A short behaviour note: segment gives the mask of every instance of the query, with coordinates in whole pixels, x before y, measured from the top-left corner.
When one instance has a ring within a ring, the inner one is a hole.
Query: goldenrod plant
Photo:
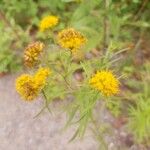
[[[16,90],[24,102],[32,102],[43,95],[44,105],[41,110],[36,116],[39,116],[45,109],[49,109],[51,102],[56,99],[63,100],[69,100],[65,111],[68,115],[68,119],[64,128],[75,124],[77,128],[75,134],[70,138],[72,140],[77,137],[82,137],[89,126],[95,127],[94,133],[98,133],[99,125],[102,129],[104,123],[98,124],[94,113],[96,105],[100,109],[105,109],[115,117],[125,115],[127,118],[128,129],[134,136],[135,141],[148,143],[150,135],[149,130],[149,85],[149,81],[145,78],[139,79],[135,79],[141,70],[139,69],[145,63],[136,63],[144,58],[142,54],[149,55],[149,53],[141,50],[140,45],[144,40],[148,43],[145,39],[149,34],[150,22],[149,24],[150,17],[149,13],[150,7],[150,0],[123,0],[119,1],[105,0],[29,0],[1,0],[0,5],[0,36],[3,37],[0,41],[0,72],[18,71],[22,62],[25,72],[16,79]],[[100,131],[97,135],[107,150],[106,145]],[[121,79],[122,75],[126,75],[127,79]]]
[[[112,98],[112,101],[114,97],[119,96],[120,88],[119,74],[112,67],[115,61],[113,58],[116,55],[111,48],[108,52],[104,54],[100,57],[93,57],[89,59],[86,58],[86,53],[85,49],[88,42],[88,39],[85,34],[72,27],[68,27],[58,32],[56,32],[53,38],[54,43],[50,43],[50,48],[48,48],[44,42],[37,41],[30,44],[25,48],[23,58],[24,64],[27,69],[30,72],[19,76],[16,80],[16,90],[23,100],[30,102],[37,99],[38,96],[42,95],[46,102],[42,109],[47,108],[50,112],[49,107],[50,102],[57,98],[62,99],[67,99],[68,94],[73,96],[73,100],[66,109],[68,116],[68,120],[66,124],[66,127],[75,123],[79,124],[77,130],[71,139],[72,141],[76,136],[82,137],[84,134],[89,124],[93,122],[94,118],[93,112],[96,105],[98,101],[103,101],[109,103]],[[39,32],[43,32],[50,24],[51,31],[48,32],[53,32],[52,29],[51,22],[46,20],[42,20],[42,24],[46,24],[47,27],[43,27],[43,30],[39,30]],[[81,76],[81,79],[79,80],[74,77],[76,73]],[[53,24],[53,28],[58,24]],[[79,59],[77,60],[74,56]],[[42,112],[40,112],[37,116]]]

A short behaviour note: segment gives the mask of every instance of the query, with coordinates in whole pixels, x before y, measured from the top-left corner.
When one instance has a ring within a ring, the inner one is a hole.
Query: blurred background
[[[149,132],[142,132],[144,127],[138,126],[138,124],[142,121],[137,118],[141,115],[140,119],[145,117],[144,110],[149,113],[150,112],[150,108],[137,103],[139,99],[143,100],[148,107],[147,100],[150,100],[150,60],[150,0],[0,0],[0,95],[1,99],[0,106],[0,150],[29,150],[27,149],[36,150],[34,149],[45,150],[71,150],[95,150],[99,149],[97,140],[91,135],[87,135],[83,141],[78,141],[68,144],[68,138],[72,135],[74,130],[70,129],[67,133],[57,133],[61,130],[59,126],[65,122],[65,116],[60,113],[56,109],[57,118],[53,117],[46,113],[41,117],[36,120],[32,118],[40,108],[42,101],[40,100],[37,102],[30,104],[25,104],[19,100],[14,88],[14,81],[17,75],[24,70],[22,59],[24,49],[28,43],[38,40],[46,41],[45,37],[45,33],[40,33],[38,28],[41,18],[47,15],[54,15],[59,17],[60,21],[59,25],[54,30],[54,34],[67,27],[74,27],[86,35],[88,39],[88,42],[86,46],[86,52],[88,56],[98,57],[109,49],[117,53],[121,50],[123,53],[119,54],[119,60],[116,69],[127,77],[122,80],[122,96],[123,102],[118,101],[110,107],[112,108],[112,114],[111,118],[106,112],[106,118],[109,117],[114,121],[111,122],[117,133],[113,135],[111,139],[107,139],[109,149],[119,150],[122,144],[127,150],[130,149],[141,150],[148,149],[149,138],[150,136]],[[124,125],[128,116],[131,121],[131,128],[138,128],[132,132],[124,132]],[[139,111],[134,114],[132,113],[127,113],[126,107],[131,104],[139,106]],[[136,139],[142,138],[142,144],[132,140],[132,135],[135,135]],[[60,107],[62,102],[56,102],[53,107]]]
[[[117,51],[124,48],[128,48],[129,49],[128,53],[131,53],[127,56],[133,57],[129,59],[136,63],[141,63],[149,58],[149,36],[150,20],[149,16],[150,10],[150,5],[148,0],[131,0],[133,1],[123,0],[120,1],[116,0],[108,0],[108,3],[103,0],[47,0],[10,0],[12,1],[4,0],[0,0],[0,31],[1,37],[0,46],[1,50],[0,57],[0,73],[17,71],[21,66],[21,61],[19,57],[23,50],[26,45],[32,41],[43,38],[41,34],[39,35],[38,31],[38,27],[40,19],[44,16],[50,14],[58,16],[60,20],[59,26],[54,30],[57,31],[66,27],[73,27],[78,29],[84,33],[88,38],[87,52],[95,49],[99,51],[109,46]],[[126,60],[128,58],[130,57],[125,57]],[[127,60],[126,63],[130,63]]]

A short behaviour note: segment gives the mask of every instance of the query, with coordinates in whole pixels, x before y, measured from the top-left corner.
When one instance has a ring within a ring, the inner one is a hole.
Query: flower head
[[[39,27],[40,31],[42,31],[42,32],[55,26],[58,24],[58,19],[59,21],[58,17],[49,15],[49,16],[44,17],[41,21]]]
[[[51,72],[49,68],[40,68],[36,73],[34,76],[34,78],[38,87],[44,87],[46,85],[46,81],[47,77],[51,74]]]
[[[36,98],[39,92],[39,89],[36,85],[35,81],[32,76],[31,76],[27,74],[25,74],[21,75],[21,76],[17,78],[16,83],[16,88],[17,92],[21,95],[24,100],[31,101]]]
[[[67,28],[69,29],[65,29],[60,32],[59,31],[58,38],[58,43],[59,43],[61,47],[71,49],[69,50],[74,50],[78,49],[83,45],[85,44],[86,40],[86,38],[79,32],[72,28]]]
[[[108,96],[114,95],[118,93],[119,91],[119,84],[120,84],[117,78],[113,75],[111,71],[105,71],[101,70],[103,71],[99,71],[94,75],[93,76],[89,81],[89,83],[91,86],[92,87],[97,90],[101,91],[103,95]]]
[[[30,67],[32,67],[36,65],[39,61],[39,56],[42,52],[44,47],[44,44],[41,42],[35,42],[31,44],[30,44],[25,48],[24,57],[24,62],[25,66]]]
[[[17,92],[21,95],[23,99],[27,101],[31,101],[35,99],[46,84],[46,81],[48,77],[50,74],[50,70],[47,68],[41,68],[35,73],[36,74],[32,76],[28,74],[24,74],[17,78],[16,81],[16,88]]]

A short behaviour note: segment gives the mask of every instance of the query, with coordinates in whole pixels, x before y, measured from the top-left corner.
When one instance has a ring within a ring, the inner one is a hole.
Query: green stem
[[[45,101],[45,105],[49,112],[52,113],[49,107],[49,105],[47,97],[44,90],[42,90],[42,93],[44,97]]]
[[[70,90],[74,90],[70,85],[66,78],[66,76],[65,76],[55,69],[53,68],[55,71],[57,73],[62,77],[66,85]]]
[[[38,112],[40,113],[38,113],[33,117],[34,119],[41,115],[45,109],[47,107],[45,106]]]
[[[53,68],[55,72],[59,74],[63,79],[65,83],[69,89],[74,90],[70,85],[66,78],[67,78],[67,74],[68,70],[67,71],[64,65],[62,65],[63,63],[60,59],[59,61],[62,66],[64,71],[65,71],[65,75],[64,75],[58,71],[54,68]],[[53,63],[49,62],[54,65],[59,63]]]
[[[41,115],[46,108],[47,108],[48,111],[52,114],[52,113],[48,105],[49,105],[47,98],[45,94],[44,90],[42,90],[42,93],[44,97],[45,103],[43,107],[33,118],[36,118]]]

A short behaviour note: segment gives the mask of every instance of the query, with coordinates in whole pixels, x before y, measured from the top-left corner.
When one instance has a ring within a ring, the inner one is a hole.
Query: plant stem
[[[62,77],[65,83],[70,90],[74,90],[70,85],[70,84],[67,80],[67,76],[68,72],[67,68],[66,68],[61,59],[59,59],[59,63],[64,71],[65,75],[64,75],[59,71],[58,71],[54,68],[53,68],[56,72],[57,73]],[[71,53],[69,57],[70,57],[71,60]],[[54,64],[59,64],[57,63],[56,63]],[[61,54],[61,53],[60,52],[60,54]],[[51,64],[52,64],[52,63],[51,62]]]
[[[62,77],[65,83],[70,90],[74,90],[70,85],[67,80],[66,77],[67,76],[65,76],[55,69],[53,68],[56,72],[57,73]]]
[[[105,10],[104,23],[104,39],[103,44],[104,42],[103,46],[104,45],[104,54],[106,50],[105,49],[107,49],[109,44],[110,29],[109,21],[108,16],[109,6],[109,2],[110,4],[109,0],[106,0],[104,1],[105,5]]]
[[[44,110],[45,110],[46,106],[45,106],[38,112],[40,113],[38,113],[33,117],[34,119],[41,115]]]
[[[144,9],[146,5],[149,0],[144,0],[141,5],[137,12],[136,13],[135,18],[134,16],[134,20],[138,20],[138,19],[143,11],[144,11]]]
[[[36,118],[41,115],[46,108],[47,108],[50,113],[52,113],[48,105],[49,105],[47,98],[45,94],[44,90],[42,90],[42,93],[44,97],[45,103],[43,107],[39,112],[40,113],[38,113],[32,118]]]
[[[52,113],[49,107],[49,105],[47,97],[44,90],[42,90],[42,93],[44,97],[45,101],[45,105],[49,112]]]

